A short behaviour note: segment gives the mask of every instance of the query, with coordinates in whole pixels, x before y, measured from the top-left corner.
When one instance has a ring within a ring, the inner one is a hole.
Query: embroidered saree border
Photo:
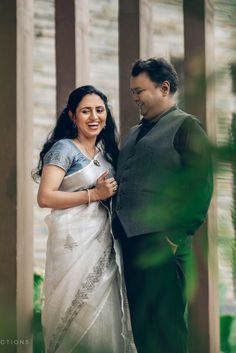
[[[55,331],[50,341],[48,349],[48,353],[54,353],[60,345],[69,327],[83,305],[85,305],[87,300],[89,299],[89,294],[95,289],[96,285],[99,281],[102,276],[114,253],[107,249],[104,253],[102,257],[101,257],[93,268],[92,272],[88,275],[87,279],[83,282],[80,288],[77,292],[73,300],[71,305],[65,313],[64,317],[61,318],[60,322]]]

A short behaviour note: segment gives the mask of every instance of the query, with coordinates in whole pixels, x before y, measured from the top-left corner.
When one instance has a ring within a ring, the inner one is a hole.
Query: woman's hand
[[[109,178],[108,179],[109,171],[107,170],[97,179],[95,188],[90,190],[91,194],[91,200],[94,201],[105,200],[113,196],[114,196],[117,191],[118,187],[116,180],[113,177]]]

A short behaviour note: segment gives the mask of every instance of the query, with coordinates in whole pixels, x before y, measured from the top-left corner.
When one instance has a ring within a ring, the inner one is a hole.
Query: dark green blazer
[[[176,133],[185,119],[190,115],[177,108],[164,116],[145,136],[136,143],[136,139],[141,126],[136,126],[131,129],[123,146],[121,149],[119,158],[116,178],[119,186],[117,195],[114,197],[112,205],[113,211],[113,218],[118,217],[128,237],[155,232],[159,232],[167,235],[174,232],[181,232],[187,234],[193,234],[205,219],[212,192],[212,177],[210,173],[206,180],[202,180],[199,171],[195,169],[189,170],[183,167],[179,153],[175,149],[173,143]],[[207,136],[205,140],[207,144]]]

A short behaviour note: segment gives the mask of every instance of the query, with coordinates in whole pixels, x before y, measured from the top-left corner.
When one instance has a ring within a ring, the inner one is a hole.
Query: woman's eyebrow
[[[86,109],[90,109],[93,108],[92,106],[83,106],[85,107],[81,107],[80,110]],[[99,106],[95,106],[94,108],[106,108],[105,107],[104,105],[97,105]]]

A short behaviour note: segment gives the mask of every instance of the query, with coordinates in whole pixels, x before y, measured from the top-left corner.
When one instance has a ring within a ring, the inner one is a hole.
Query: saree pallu
[[[113,238],[111,232],[111,224],[109,210],[100,202],[94,202],[89,205],[82,205],[67,209],[53,210],[46,220],[49,230],[49,234],[47,246],[46,267],[43,294],[42,322],[46,349],[46,353],[58,353],[85,352],[94,353],[98,352],[109,353],[137,353],[133,340],[130,322],[129,311],[124,283],[119,244]],[[61,186],[61,190],[75,191],[84,189],[95,185],[97,179],[110,165],[105,161],[100,153],[96,158],[99,162],[99,166],[95,165],[92,160],[89,165],[75,173],[64,178]]]

